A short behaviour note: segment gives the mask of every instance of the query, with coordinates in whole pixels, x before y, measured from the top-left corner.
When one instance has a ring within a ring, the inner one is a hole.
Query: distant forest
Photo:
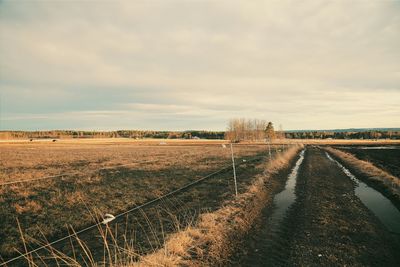
[[[181,131],[156,131],[134,130],[102,131],[85,131],[63,130],[55,130],[53,131],[0,131],[0,139],[47,139],[80,138],[128,138],[139,139],[148,138],[171,139],[230,139],[231,131],[201,131],[197,130]],[[284,137],[288,139],[395,139],[400,140],[400,130],[363,130],[359,129],[354,131],[345,131],[341,130],[327,131],[290,131],[284,132]],[[276,131],[276,138],[282,138],[283,136],[282,132]]]
[[[195,131],[197,130],[189,131],[155,131],[129,130],[107,131],[85,131],[63,130],[55,130],[53,131],[0,131],[0,139],[44,139],[75,138],[131,138],[138,139],[149,138],[172,139],[194,139],[198,138],[205,139],[224,139],[225,132],[221,131]]]
[[[331,131],[305,131],[285,132],[285,137],[289,139],[395,139],[400,140],[400,130],[362,130],[358,129],[360,130],[350,131],[337,130]]]

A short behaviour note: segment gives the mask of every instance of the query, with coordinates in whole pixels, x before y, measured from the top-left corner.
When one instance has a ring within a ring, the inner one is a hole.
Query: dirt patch
[[[396,247],[399,243],[398,237],[390,234],[383,225],[362,203],[354,194],[354,184],[341,170],[337,165],[327,159],[324,152],[316,148],[308,147],[303,165],[300,170],[296,186],[296,201],[290,208],[280,228],[271,245],[266,246],[264,240],[270,235],[267,224],[261,224],[262,228],[254,228],[246,245],[247,254],[232,265],[253,266],[336,266],[340,265],[363,266],[399,266],[400,260]],[[271,210],[267,208],[264,214],[264,222],[266,222]]]

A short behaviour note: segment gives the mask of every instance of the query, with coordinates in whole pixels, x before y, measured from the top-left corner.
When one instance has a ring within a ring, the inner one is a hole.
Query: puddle
[[[287,210],[295,200],[296,196],[295,195],[295,189],[298,172],[299,168],[304,160],[304,156],[305,150],[301,150],[300,156],[288,177],[284,190],[276,195],[274,199],[274,204],[275,208],[272,215],[269,219],[272,227],[279,224],[282,220]]]
[[[278,265],[285,265],[284,262],[286,258],[281,257],[282,252],[286,250],[284,240],[280,238],[286,231],[286,226],[281,223],[283,221],[289,208],[296,200],[295,189],[299,169],[304,159],[305,150],[303,150],[287,178],[285,189],[281,192],[275,195],[274,200],[274,208],[271,215],[269,209],[262,211],[268,213],[268,215],[263,215],[262,219],[252,242],[251,248],[243,259],[241,265],[246,266],[275,266],[279,263]]]
[[[392,202],[379,192],[374,189],[358,179],[346,168],[327,153],[326,154],[327,158],[338,165],[349,178],[356,183],[355,192],[356,196],[362,201],[364,205],[370,209],[381,221],[387,228],[388,230],[397,234],[400,234],[400,211],[391,203]]]

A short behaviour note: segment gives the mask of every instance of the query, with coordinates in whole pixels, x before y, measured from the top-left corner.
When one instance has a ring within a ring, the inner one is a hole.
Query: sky
[[[0,130],[34,130],[59,129],[104,130],[131,129],[166,130],[225,130],[229,119],[238,117],[264,119],[289,130],[302,129],[328,129],[347,128],[400,127],[400,1],[234,1],[170,1],[166,0],[134,1],[0,1]]]

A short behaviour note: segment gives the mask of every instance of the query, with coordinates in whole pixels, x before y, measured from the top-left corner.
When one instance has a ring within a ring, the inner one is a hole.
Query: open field
[[[239,195],[235,197],[235,193],[229,145],[223,148],[224,141],[182,140],[161,140],[132,141],[108,140],[6,143],[0,144],[1,160],[0,215],[5,219],[0,220],[0,255],[5,260],[19,255],[15,250],[24,251],[17,219],[23,233],[28,251],[46,243],[37,242],[46,238],[49,242],[97,223],[106,212],[117,215],[159,197],[216,171],[221,171],[197,184],[145,207],[117,217],[107,228],[101,225],[79,234],[79,239],[72,238],[51,246],[75,260],[66,261],[70,265],[92,260],[100,264],[114,263],[125,264],[140,261],[143,266],[156,266],[161,262],[173,265],[210,265],[275,266],[345,265],[396,266],[400,263],[396,248],[400,243],[400,212],[390,200],[380,194],[382,188],[373,183],[368,183],[369,176],[363,172],[353,171],[353,164],[359,164],[356,158],[349,164],[328,149],[310,143],[299,155],[300,147],[284,145],[282,141],[277,141],[271,146],[272,156],[270,161],[267,144],[247,143],[234,144]],[[44,250],[32,257],[37,262],[47,256],[46,264],[55,265],[54,252]],[[380,174],[386,162],[399,162],[387,155],[373,171]],[[62,174],[57,177],[13,183],[17,181]],[[17,261],[8,266],[24,266],[27,262]],[[318,145],[339,144],[331,140]],[[90,251],[90,257],[85,253],[86,245]],[[108,246],[116,250],[110,253]]]
[[[6,183],[67,173],[63,176],[0,186],[0,211],[2,218],[0,224],[1,256],[6,259],[15,254],[15,248],[22,249],[21,239],[16,222],[17,217],[27,240],[29,248],[37,247],[31,240],[36,239],[42,240],[44,236],[51,240],[67,235],[66,224],[77,231],[96,222],[93,216],[108,213],[117,214],[161,196],[186,184],[222,168],[228,166],[227,170],[186,192],[143,211],[139,211],[129,218],[121,218],[117,224],[126,232],[135,232],[126,238],[133,239],[138,254],[146,253],[155,249],[163,244],[164,235],[196,220],[199,213],[216,209],[224,202],[232,198],[234,193],[231,165],[231,156],[229,147],[223,148],[219,142],[182,142],[176,141],[160,144],[160,140],[147,142],[122,143],[102,142],[16,143],[0,145],[1,165],[1,182]],[[234,145],[235,156],[239,165],[237,169],[238,188],[240,193],[250,183],[253,176],[263,171],[262,166],[268,154],[267,145],[240,145]],[[90,233],[85,233],[82,238],[86,238],[94,250],[103,251],[103,247],[97,248],[93,237],[99,229],[95,229]],[[255,157],[265,158],[260,162],[243,162],[243,159],[249,160]],[[60,246],[65,251],[71,251],[71,247]],[[275,152],[280,146],[271,148],[274,156]],[[162,227],[162,231],[153,231]]]
[[[72,172],[81,172],[86,173],[100,168],[115,167],[119,165],[130,164],[138,164],[150,161],[168,160],[171,159],[171,164],[179,164],[182,160],[189,161],[195,161],[198,159],[192,156],[202,152],[206,158],[208,154],[212,157],[213,155],[211,150],[206,149],[210,147],[216,147],[223,142],[207,142],[201,141],[195,142],[177,141],[155,140],[148,140],[140,142],[135,141],[127,142],[126,139],[119,140],[105,139],[94,139],[92,140],[64,140],[54,143],[50,141],[25,142],[3,143],[0,148],[1,165],[0,182],[6,182],[29,179]],[[214,156],[224,155],[225,159],[230,154],[220,149],[214,149],[218,154]],[[195,145],[194,149],[185,149],[184,146],[191,146]],[[205,147],[203,151],[199,150],[199,146]],[[176,149],[169,149],[172,147],[176,147]],[[183,157],[176,157],[180,155]]]

